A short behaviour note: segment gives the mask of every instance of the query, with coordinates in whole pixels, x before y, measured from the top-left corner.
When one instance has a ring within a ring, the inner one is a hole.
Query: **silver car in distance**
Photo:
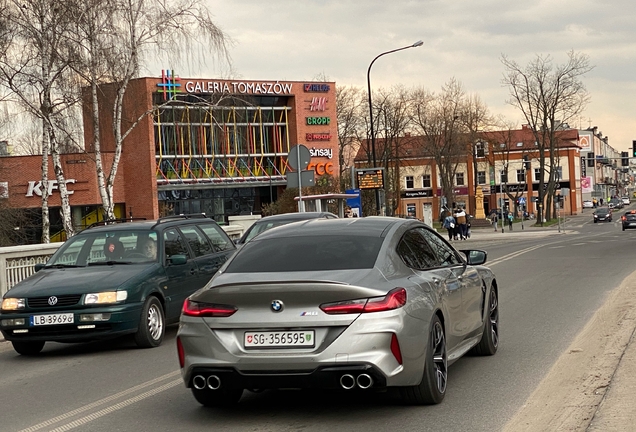
[[[406,404],[436,404],[442,401],[446,393],[448,366],[470,350],[479,355],[494,355],[499,342],[498,286],[492,271],[483,265],[487,253],[477,250],[457,251],[438,234],[417,220],[382,217],[368,217],[351,219],[313,220],[293,223],[264,232],[241,248],[206,286],[189,297],[184,304],[177,339],[178,356],[184,381],[198,402],[207,407],[237,403],[245,389],[311,388],[338,389],[352,392],[396,388]]]

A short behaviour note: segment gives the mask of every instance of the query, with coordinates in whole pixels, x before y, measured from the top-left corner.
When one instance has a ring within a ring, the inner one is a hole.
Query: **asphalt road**
[[[176,327],[170,327],[162,347],[146,350],[136,349],[131,339],[79,345],[47,344],[40,357],[29,358],[16,355],[8,342],[0,343],[0,431],[133,431],[216,430],[231,431],[342,430],[485,431],[500,430],[521,406],[557,359],[604,301],[609,292],[634,270],[633,260],[636,230],[622,232],[616,223],[591,224],[591,216],[570,223],[565,234],[541,235],[474,235],[472,240],[457,244],[458,248],[480,248],[489,251],[488,263],[497,275],[500,291],[501,344],[498,354],[490,358],[465,357],[450,367],[447,397],[441,405],[426,407],[405,407],[391,394],[351,394],[299,391],[269,391],[257,394],[246,393],[239,405],[231,409],[206,409],[198,405],[181,381],[178,369],[175,343]]]

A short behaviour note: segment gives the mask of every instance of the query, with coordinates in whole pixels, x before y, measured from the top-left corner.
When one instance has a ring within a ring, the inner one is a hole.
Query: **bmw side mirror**
[[[487,252],[480,250],[462,250],[461,252],[465,254],[467,261],[468,265],[481,265],[485,263],[487,259]]]
[[[46,264],[38,263],[34,265],[34,269],[36,273],[37,272],[44,268]]]

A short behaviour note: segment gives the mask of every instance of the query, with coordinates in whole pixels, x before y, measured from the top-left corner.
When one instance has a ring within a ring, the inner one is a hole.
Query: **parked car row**
[[[418,220],[382,217],[340,219],[328,214],[275,226],[283,217],[266,220],[255,237],[246,238],[239,249],[215,222],[201,215],[184,215],[151,221],[107,223],[87,229],[67,241],[36,274],[12,288],[3,298],[0,316],[0,329],[19,354],[34,355],[41,351],[46,341],[78,342],[132,334],[140,347],[155,347],[162,342],[166,325],[181,319],[176,341],[178,358],[184,382],[201,405],[214,406],[236,403],[246,389],[318,388],[344,391],[397,389],[406,404],[440,404],[447,391],[448,366],[467,352],[488,356],[495,354],[499,346],[499,287],[492,271],[484,265],[488,255],[482,250],[457,250],[434,230]]]

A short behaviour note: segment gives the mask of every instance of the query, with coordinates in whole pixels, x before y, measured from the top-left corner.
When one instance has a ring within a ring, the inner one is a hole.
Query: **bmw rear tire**
[[[135,335],[135,343],[142,348],[150,348],[159,346],[163,339],[165,332],[165,319],[162,305],[156,297],[151,296],[147,298],[142,309],[138,330]]]
[[[448,366],[444,327],[436,314],[432,320],[429,332],[426,357],[422,379],[419,385],[404,387],[400,388],[402,399],[406,404],[413,405],[428,405],[441,403],[445,396],[447,383],[447,370]]]
[[[12,341],[12,344],[15,351],[21,355],[30,356],[39,354],[45,345],[45,341]]]
[[[206,407],[213,407],[230,406],[238,403],[243,393],[243,389],[224,389],[222,388],[215,390],[205,388],[200,390],[193,388],[191,390],[197,402]]]

